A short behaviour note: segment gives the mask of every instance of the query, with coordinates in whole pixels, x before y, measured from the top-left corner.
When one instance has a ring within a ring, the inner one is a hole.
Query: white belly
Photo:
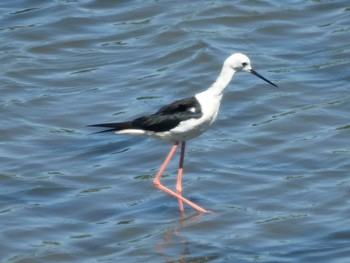
[[[162,132],[157,132],[141,130],[133,130],[131,129],[115,132],[119,134],[125,133],[137,135],[147,135],[159,139],[167,141],[177,142],[186,141],[199,136],[204,132],[212,125],[216,118],[219,110],[220,105],[221,95],[213,95],[208,89],[207,91],[197,94],[196,97],[201,106],[202,116],[196,120],[195,118],[180,122],[178,126],[168,131]]]
[[[197,137],[207,130],[213,123],[216,119],[219,109],[220,105],[220,101],[222,96],[215,97],[215,100],[213,100],[213,95],[207,92],[202,92],[204,93],[197,94],[196,97],[199,102],[201,106],[202,114],[201,118],[196,119],[192,119],[181,122],[177,127],[167,132],[159,133],[147,134],[160,139],[171,141],[186,141],[193,138]]]

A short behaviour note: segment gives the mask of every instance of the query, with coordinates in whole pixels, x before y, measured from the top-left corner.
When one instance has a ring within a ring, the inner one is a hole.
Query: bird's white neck
[[[224,90],[228,85],[232,78],[235,72],[236,71],[229,66],[224,64],[224,65],[218,77],[214,83],[206,90],[202,92],[195,95],[196,98],[200,104],[203,115],[201,119],[203,120],[202,126],[206,128],[210,126],[215,120],[217,116],[220,106]]]
[[[229,66],[224,64],[222,69],[217,79],[216,80],[207,91],[208,92],[209,92],[214,96],[218,96],[221,98],[223,94],[224,90],[228,85],[233,77],[236,71]]]

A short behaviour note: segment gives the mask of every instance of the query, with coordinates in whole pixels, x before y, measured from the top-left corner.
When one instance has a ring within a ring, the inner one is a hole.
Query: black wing
[[[157,114],[171,114],[179,112],[184,112],[189,111],[192,109],[194,113],[200,113],[201,115],[201,107],[198,101],[195,97],[191,97],[189,98],[181,99],[174,102],[170,104],[164,106],[159,109],[156,113]]]
[[[98,132],[95,133],[100,133],[113,131],[117,131],[127,129],[131,129],[132,127],[130,120],[129,122],[111,123],[96,124],[92,125],[88,125],[88,127],[100,127],[109,128],[109,129]]]
[[[202,117],[202,112],[201,107],[199,103],[195,97],[183,99],[174,102],[168,105],[163,106],[155,113],[151,115],[138,118],[128,122],[116,123],[109,123],[90,125],[88,126],[97,127],[105,127],[110,128],[101,132],[116,131],[126,129],[139,129],[149,131],[158,132],[162,132],[170,130],[176,127],[182,121],[194,118],[196,119]]]
[[[194,118],[196,119],[202,117],[202,112],[201,107],[199,103],[195,97],[183,99],[174,102],[161,108],[155,113],[151,115],[138,118],[132,121],[132,125],[140,129],[152,131],[157,132],[162,132],[170,130],[178,125],[182,121]]]

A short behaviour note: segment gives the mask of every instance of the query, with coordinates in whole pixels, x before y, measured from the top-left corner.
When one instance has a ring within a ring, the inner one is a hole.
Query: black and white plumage
[[[117,134],[145,135],[159,139],[174,142],[174,145],[167,158],[154,180],[154,185],[158,188],[178,199],[180,211],[183,212],[183,206],[182,202],[184,202],[199,212],[209,212],[181,196],[182,188],[181,183],[184,154],[186,141],[198,136],[208,129],[216,119],[219,109],[224,90],[227,86],[236,72],[243,71],[253,74],[276,87],[278,87],[252,69],[249,58],[243,54],[239,53],[235,53],[227,58],[217,79],[208,89],[189,98],[178,100],[168,105],[162,107],[156,112],[148,116],[140,117],[131,121],[112,123],[96,124],[90,126],[110,128],[101,132],[111,131]],[[180,142],[182,145],[178,179],[175,192],[161,185],[160,179],[165,168],[169,162]]]
[[[131,121],[116,123],[110,123],[90,125],[96,127],[105,127],[112,128],[101,132],[112,131],[119,134],[124,133],[139,135],[147,135],[165,140],[178,141],[182,141],[181,135],[176,139],[173,134],[171,138],[170,133],[174,132],[174,129],[180,126],[187,121],[199,120],[202,116],[201,106],[195,97],[189,97],[191,98],[182,99],[162,107],[154,114],[147,116],[140,117]]]
[[[151,115],[138,118],[131,121],[115,123],[108,123],[89,125],[96,127],[105,127],[110,129],[104,131],[112,131],[118,134],[146,135],[159,139],[176,142],[186,141],[202,134],[215,120],[218,113],[223,92],[235,73],[238,71],[245,71],[253,74],[275,86],[277,86],[264,78],[251,68],[249,57],[239,53],[235,53],[225,60],[221,73],[217,79],[210,88],[189,98],[178,100],[168,105],[162,107],[155,113]]]

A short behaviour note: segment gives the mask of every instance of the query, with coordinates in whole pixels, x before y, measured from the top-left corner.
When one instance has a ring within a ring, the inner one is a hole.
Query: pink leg
[[[186,142],[182,142],[181,145],[181,149],[180,162],[178,172],[178,174],[176,186],[176,193],[182,196],[182,182],[183,168],[184,162],[185,148]],[[179,206],[180,212],[183,212],[184,210],[183,205],[183,201],[180,199],[178,199]]]
[[[154,186],[159,189],[176,198],[187,204],[199,212],[206,213],[204,212],[209,212],[185,198],[171,190],[161,184],[160,181],[162,175],[166,167],[170,161],[175,152],[177,148],[179,143],[177,142],[176,142],[171,149],[160,169],[153,181]]]

